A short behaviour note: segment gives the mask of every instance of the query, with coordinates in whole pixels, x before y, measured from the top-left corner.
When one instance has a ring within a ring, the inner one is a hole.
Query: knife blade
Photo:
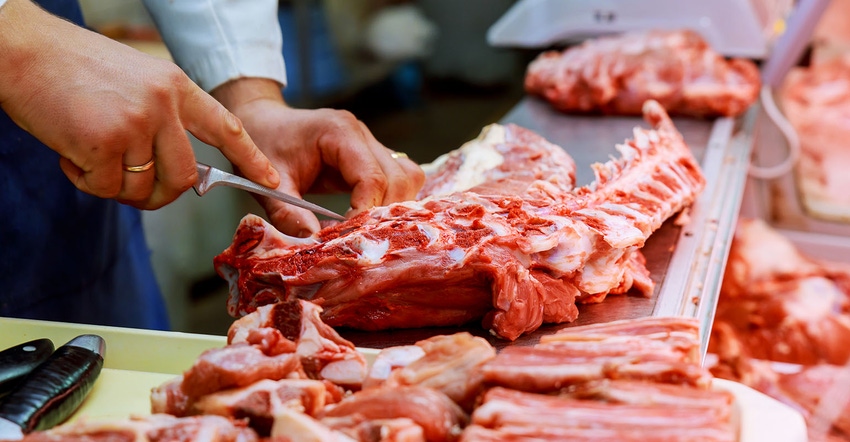
[[[288,203],[337,220],[345,220],[344,217],[330,210],[310,202],[297,198],[276,190],[260,185],[242,177],[237,176],[202,163],[198,162],[196,166],[198,177],[193,189],[201,197],[211,189],[220,185],[224,185],[251,192]]]
[[[2,397],[14,388],[20,380],[28,374],[36,367],[50,357],[54,350],[54,343],[49,339],[43,338],[26,342],[6,349],[0,352],[0,397]]]
[[[88,334],[78,336],[59,348],[45,361],[34,369],[6,396],[0,402],[0,440],[19,440],[30,432],[48,429],[63,422],[72,415],[89,393],[102,369],[105,352],[105,342],[100,336]]]

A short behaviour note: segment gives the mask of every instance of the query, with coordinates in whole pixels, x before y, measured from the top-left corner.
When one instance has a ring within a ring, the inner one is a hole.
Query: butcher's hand
[[[288,107],[284,101],[279,84],[271,80],[256,78],[244,78],[226,83],[212,91],[212,95],[226,106],[242,120],[248,133],[279,170],[281,179],[279,190],[299,198],[306,193],[351,192],[351,208],[347,216],[351,216],[379,205],[385,205],[414,198],[424,182],[424,172],[417,164],[405,157],[399,156],[376,140],[366,126],[349,112],[329,109],[305,110]],[[321,229],[318,220],[311,212],[275,200],[259,199],[273,225],[283,232],[291,235],[306,236]]]
[[[28,0],[9,0],[0,10],[0,107],[18,124],[60,155],[59,167],[79,190],[101,197],[110,198],[144,209],[155,209],[172,201],[192,186],[196,178],[195,159],[186,130],[208,144],[215,146],[250,179],[275,188],[279,183],[279,175],[266,157],[257,149],[237,118],[197,86],[173,63],[152,57],[51,15]],[[137,171],[126,171],[127,166],[143,166],[152,159],[152,168],[136,167]]]

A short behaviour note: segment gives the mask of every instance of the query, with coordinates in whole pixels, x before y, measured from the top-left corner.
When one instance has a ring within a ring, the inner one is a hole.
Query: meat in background
[[[562,51],[547,51],[539,55],[528,67],[525,79],[525,89],[529,94],[539,96],[548,101],[555,109],[569,113],[597,113],[625,115],[639,115],[645,100],[656,100],[671,114],[700,117],[739,116],[756,100],[760,87],[760,75],[754,63],[744,59],[727,59],[713,50],[698,33],[688,30],[668,31],[650,30],[588,40],[582,44]]]
[[[836,51],[832,49],[823,49],[810,67],[797,68],[789,74],[783,86],[782,101],[785,114],[798,133],[801,145],[801,154],[794,174],[803,207],[809,216],[828,220],[850,222],[850,176],[847,172],[850,167],[850,150],[847,145],[850,138],[850,51],[842,50]],[[823,52],[831,52],[828,56]]]
[[[731,247],[708,350],[718,361],[711,369],[715,376],[743,383],[796,408],[806,417],[809,426],[810,440],[850,440],[850,284],[850,267],[834,263],[824,263],[808,257],[778,232],[760,219],[742,219],[739,223]]]

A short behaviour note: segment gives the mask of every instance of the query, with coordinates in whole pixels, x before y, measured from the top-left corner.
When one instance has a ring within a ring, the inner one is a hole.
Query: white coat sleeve
[[[152,16],[174,60],[198,85],[208,92],[230,80],[247,77],[255,77],[272,79],[286,86],[285,66],[282,53],[282,36],[277,14],[278,0],[144,0],[145,5]]]

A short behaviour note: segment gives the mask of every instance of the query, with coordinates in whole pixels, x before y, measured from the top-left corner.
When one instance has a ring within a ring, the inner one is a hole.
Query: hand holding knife
[[[21,380],[8,394],[0,399],[0,440],[19,440],[32,431],[45,430],[63,422],[72,415],[89,393],[102,368],[105,351],[105,342],[101,337],[94,335],[80,335],[59,348]]]
[[[249,180],[226,172],[202,163],[196,163],[198,178],[193,188],[198,195],[202,196],[212,188],[220,185],[224,185],[244,190],[288,203],[300,207],[336,220],[345,220],[344,217],[330,210],[307,201],[297,198],[276,190],[260,185]]]

